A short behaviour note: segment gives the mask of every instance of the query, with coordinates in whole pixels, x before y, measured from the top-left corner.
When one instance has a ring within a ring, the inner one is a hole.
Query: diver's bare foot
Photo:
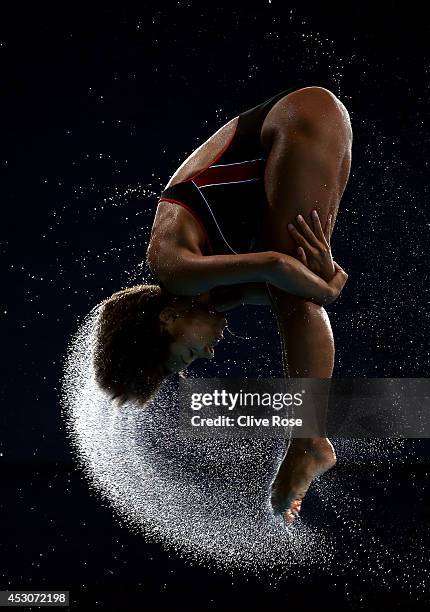
[[[288,452],[281,465],[276,478],[272,486],[271,499],[273,509],[276,514],[283,514],[287,524],[293,523],[301,508],[301,503],[313,479],[322,474],[335,465],[336,457],[334,449],[330,441],[326,438],[319,438],[305,439],[295,438],[291,442]]]

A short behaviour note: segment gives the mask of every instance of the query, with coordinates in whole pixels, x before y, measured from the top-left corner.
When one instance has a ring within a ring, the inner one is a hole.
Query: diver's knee
[[[335,131],[337,139],[340,132],[346,140],[352,141],[352,131],[350,117],[345,106],[334,93],[324,87],[310,86],[293,91],[271,108],[269,120],[279,136],[291,136],[292,131],[296,137],[302,134],[307,137],[322,138],[332,137]]]

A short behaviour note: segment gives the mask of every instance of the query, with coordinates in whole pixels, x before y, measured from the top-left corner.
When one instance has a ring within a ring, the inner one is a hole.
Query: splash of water
[[[251,572],[254,576],[263,575],[276,582],[287,576],[316,572],[340,576],[351,572],[365,581],[374,580],[389,588],[390,572],[395,568],[403,568],[400,578],[413,590],[425,587],[428,577],[426,554],[419,537],[408,542],[408,551],[395,552],[379,531],[366,520],[366,506],[352,484],[334,470],[315,480],[304,502],[312,512],[307,513],[302,509],[301,517],[287,528],[282,518],[273,515],[269,501],[270,486],[285,450],[282,440],[234,438],[230,440],[186,438],[177,426],[180,409],[175,382],[166,383],[154,400],[144,408],[133,403],[117,409],[95,383],[92,358],[98,313],[97,306],[84,320],[71,340],[65,362],[61,396],[62,411],[76,457],[94,491],[103,498],[132,530],[161,543],[187,560],[231,572]],[[364,462],[368,470],[385,459],[405,458],[403,441],[399,440],[339,440],[333,441],[341,464]],[[339,562],[338,551],[347,549],[351,551],[348,563]],[[368,550],[369,563],[364,568],[360,560],[363,550]],[[405,554],[409,560],[409,571],[404,564]]]
[[[95,382],[92,361],[95,327],[98,315],[96,308],[87,316],[70,343],[65,364],[62,386],[62,411],[76,456],[91,485],[118,513],[132,527],[176,550],[179,554],[226,568],[287,570],[296,565],[326,564],[332,555],[329,535],[322,529],[315,530],[299,519],[293,528],[286,528],[283,519],[273,515],[269,502],[270,485],[285,449],[283,441],[254,439],[222,440],[185,438],[176,426],[180,408],[177,404],[177,391],[175,383],[166,383],[154,400],[144,408],[135,404],[116,409]]]

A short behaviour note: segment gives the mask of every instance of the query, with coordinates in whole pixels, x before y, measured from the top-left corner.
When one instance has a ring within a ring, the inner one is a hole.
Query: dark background
[[[0,439],[1,525],[0,588],[70,589],[75,606],[88,601],[89,609],[126,608],[198,604],[202,610],[250,603],[308,608],[318,605],[375,609],[388,603],[392,609],[425,609],[424,594],[411,595],[395,580],[390,588],[324,576],[307,576],[272,588],[262,577],[232,577],[190,564],[128,532],[92,494],[74,462],[60,413],[58,396],[64,353],[70,336],[84,316],[98,301],[122,287],[149,280],[144,254],[159,193],[182,160],[230,118],[297,82],[330,87],[349,109],[354,133],[352,171],[340,208],[333,240],[334,257],[351,275],[341,298],[328,308],[336,339],[336,376],[429,377],[429,278],[427,254],[430,225],[428,209],[429,83],[428,27],[423,15],[393,4],[390,9],[355,4],[344,8],[299,9],[282,2],[209,4],[187,2],[147,3],[134,13],[118,9],[39,9],[2,16],[0,27],[1,94],[2,258],[4,265],[1,317],[3,325],[1,435]],[[195,369],[197,374],[277,375],[281,374],[276,324],[267,309],[242,308],[231,315],[231,326],[242,338],[230,339],[220,351],[217,363]],[[393,479],[380,491],[367,476],[361,492],[374,496],[373,512],[389,508],[398,520],[428,526],[428,507],[423,496],[428,470],[428,449],[423,441],[414,460],[379,468]]]

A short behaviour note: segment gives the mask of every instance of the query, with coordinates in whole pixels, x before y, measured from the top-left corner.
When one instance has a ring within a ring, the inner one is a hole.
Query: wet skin
[[[334,261],[336,275],[329,281],[319,275],[320,262],[311,260],[314,253],[297,251],[297,237],[288,231],[288,226],[300,212],[311,225],[311,209],[316,208],[324,226],[331,212],[333,229],[339,204],[349,176],[351,156],[352,133],[347,110],[334,95],[320,87],[307,87],[287,95],[272,108],[264,121],[261,138],[267,157],[264,180],[267,198],[263,223],[267,252],[253,254],[204,256],[204,233],[191,214],[183,208],[164,202],[159,202],[147,254],[148,265],[173,294],[184,296],[198,295],[227,284],[233,293],[242,284],[259,284],[270,288],[269,302],[276,315],[282,342],[285,376],[330,378],[333,370],[334,344],[329,319],[323,307],[339,295],[347,279]],[[336,459],[333,448],[326,438],[300,440],[293,439],[275,480],[272,493],[274,511],[284,513],[287,523],[294,519],[312,480],[333,465]],[[186,180],[216,157],[232,136],[237,122],[235,117],[191,154],[171,179],[168,185]],[[193,351],[197,348],[200,356],[211,356],[210,332],[198,332],[199,347],[194,346],[196,339],[185,328],[171,327],[176,334],[171,353],[170,367],[182,369],[196,357]],[[174,315],[170,314],[165,324],[175,326]],[[191,324],[191,319],[187,318],[181,322]],[[238,304],[249,302],[239,299]]]

